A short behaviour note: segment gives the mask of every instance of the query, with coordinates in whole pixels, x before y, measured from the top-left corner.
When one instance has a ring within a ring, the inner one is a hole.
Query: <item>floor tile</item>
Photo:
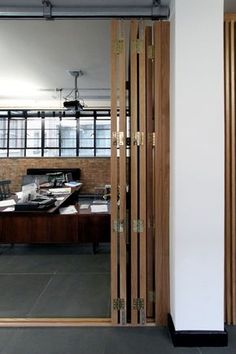
[[[105,354],[125,354],[129,353],[142,354],[170,354],[174,353],[179,354],[199,354],[197,348],[174,348],[172,343],[167,329],[163,327],[148,327],[144,328],[142,327],[136,328],[111,328],[109,337],[106,343]]]
[[[96,254],[94,255],[79,255],[61,256],[59,261],[57,264],[57,273],[72,273],[70,272],[77,273],[106,273],[110,272],[110,255],[108,254]]]
[[[110,296],[110,274],[87,274],[83,273],[81,274],[76,274],[54,275],[50,284],[30,313],[30,317],[104,317],[108,317],[108,307]]]
[[[0,275],[0,317],[25,317],[32,307],[39,295],[43,290],[46,286],[50,279],[50,276],[44,275]]]
[[[5,350],[4,354],[104,354],[104,350],[106,338],[105,331],[104,329],[88,328],[35,328],[31,329],[19,329],[16,336],[9,343]]]
[[[16,331],[17,330],[13,329],[0,328],[0,354],[4,354],[5,348],[12,340],[16,333]]]
[[[226,330],[228,331],[228,347],[218,347],[200,348],[200,353],[203,354],[236,354],[236,326],[226,326]]]

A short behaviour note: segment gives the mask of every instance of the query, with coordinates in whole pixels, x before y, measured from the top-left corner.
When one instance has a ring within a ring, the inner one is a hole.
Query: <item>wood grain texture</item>
[[[114,325],[118,323],[118,312],[113,309],[113,300],[118,297],[118,238],[117,231],[114,230],[114,223],[118,218],[118,210],[117,203],[118,197],[117,193],[118,187],[118,182],[117,177],[118,172],[117,165],[117,147],[113,140],[113,136],[117,131],[117,65],[117,56],[114,49],[118,38],[118,20],[112,20],[111,25],[111,168],[111,211],[111,320]]]
[[[155,276],[156,298],[156,309],[155,313],[156,319],[156,323],[161,325],[166,324],[167,318],[167,314],[169,311],[169,69],[169,45],[170,29],[169,22],[156,22],[154,26],[155,56],[155,129],[156,133],[155,152],[155,240]]]
[[[230,44],[231,48],[230,52],[231,60],[230,58],[231,94],[231,108],[230,106],[231,114],[231,205],[232,211],[231,209],[232,237],[232,248],[231,252],[232,268],[232,319],[233,323],[236,323],[236,150],[236,136],[235,107],[235,58],[236,58],[235,54],[236,50],[235,41],[235,21],[231,21],[230,28]]]
[[[146,194],[147,189],[146,168],[146,142],[147,138],[146,115],[146,58],[145,31],[144,24],[145,23],[141,22],[139,28],[139,40],[141,41],[141,45],[139,57],[139,126],[141,134],[143,134],[143,140],[140,146],[139,176],[139,218],[142,222],[143,226],[143,230],[139,234],[139,287],[140,297],[144,302],[144,307],[140,313],[140,323],[144,324],[146,321],[146,285],[147,279],[146,256],[146,238],[147,222],[146,207],[147,203]]]
[[[230,135],[231,127],[230,100],[230,67],[229,63],[230,45],[230,22],[226,21],[224,26],[225,40],[225,61],[224,59],[225,67],[225,319],[227,323],[232,323],[232,299],[231,294],[232,290],[231,275],[231,139]]]
[[[154,280],[154,251],[155,247],[154,240],[154,175],[154,157],[153,138],[154,126],[153,97],[153,82],[154,84],[153,76],[154,72],[153,67],[153,60],[148,54],[149,49],[152,44],[152,27],[146,27],[145,33],[146,39],[146,107],[147,129],[146,166],[147,172],[147,192],[146,196],[147,202],[147,250],[146,254],[147,260],[147,315],[148,318],[154,318],[154,296],[155,291]]]
[[[138,149],[137,144],[134,143],[134,135],[138,130],[138,99],[137,66],[137,52],[135,43],[138,37],[138,20],[132,20],[131,23],[131,36],[130,34],[131,44],[130,66],[131,72],[131,139],[132,139],[131,144],[131,323],[135,325],[138,323],[138,314],[136,309],[134,308],[133,303],[134,299],[138,298],[138,233],[134,231],[133,226],[133,221],[138,219],[138,153]]]
[[[229,14],[225,15],[224,33],[225,44],[224,49],[225,97],[225,320],[227,324],[236,324],[236,92],[235,94],[236,86],[236,14]]]
[[[119,212],[119,217],[120,221],[123,225],[123,231],[119,232],[119,284],[120,298],[124,300],[125,304],[125,308],[120,311],[121,316],[120,321],[123,324],[125,324],[127,320],[127,311],[126,307],[127,303],[127,259],[126,242],[127,232],[126,201],[127,185],[127,181],[126,152],[126,57],[125,34],[124,22],[120,20],[119,40],[123,43],[121,51],[119,55],[119,80],[118,78],[119,86],[119,131],[123,134],[124,140],[122,145],[120,145],[119,170],[119,199],[120,203]]]

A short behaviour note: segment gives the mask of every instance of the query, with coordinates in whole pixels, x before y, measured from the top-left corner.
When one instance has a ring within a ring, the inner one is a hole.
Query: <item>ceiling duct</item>
[[[20,19],[33,18],[45,19],[76,18],[98,18],[102,19],[109,18],[150,18],[154,20],[161,19],[168,19],[170,10],[168,6],[161,5],[161,0],[154,0],[153,5],[149,6],[109,6],[91,7],[77,6],[72,7],[52,6],[51,2],[47,0],[42,0],[42,7],[11,7],[0,7],[0,18],[11,19],[16,18]]]

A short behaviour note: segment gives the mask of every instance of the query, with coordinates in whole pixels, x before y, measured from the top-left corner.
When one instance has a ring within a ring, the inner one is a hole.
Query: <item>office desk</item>
[[[59,207],[64,207],[74,203],[77,199],[76,190],[69,195],[57,206],[46,211],[10,212],[0,212],[0,243],[26,243],[33,244],[40,243],[44,244],[51,243],[85,243],[89,242],[93,243],[94,247],[100,242],[110,242],[110,213],[91,213],[90,209],[86,210],[80,210],[80,206],[76,204],[77,214],[63,215],[59,214]]]

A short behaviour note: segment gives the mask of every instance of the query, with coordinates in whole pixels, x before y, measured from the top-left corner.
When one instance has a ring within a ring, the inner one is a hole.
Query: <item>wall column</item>
[[[224,89],[223,66],[223,0],[173,0],[171,10],[171,118],[170,207],[170,289],[171,315],[168,322],[176,345],[205,345],[224,345],[227,341],[227,335],[224,331]]]

